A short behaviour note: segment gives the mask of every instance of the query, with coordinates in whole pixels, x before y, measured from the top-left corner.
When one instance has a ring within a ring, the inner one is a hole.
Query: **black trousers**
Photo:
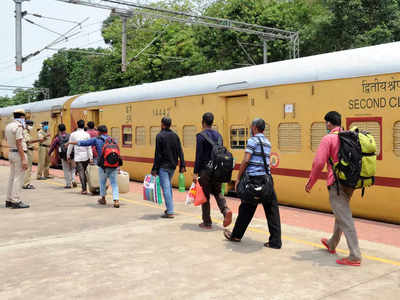
[[[80,180],[82,187],[82,191],[86,191],[87,189],[87,183],[86,170],[88,166],[89,162],[90,161],[82,161],[80,162],[76,162],[76,167]]]
[[[269,240],[269,244],[273,247],[279,248],[282,246],[281,235],[281,228],[279,208],[277,198],[274,190],[272,199],[263,199],[261,203],[264,209],[268,225],[270,235]],[[239,208],[239,213],[237,218],[235,224],[234,228],[232,232],[232,237],[235,238],[242,239],[246,230],[254,215],[258,206],[251,203],[241,201],[242,202]]]
[[[215,182],[210,177],[207,170],[202,170],[198,173],[200,177],[199,182],[208,201],[204,204],[202,204],[202,217],[204,225],[211,225],[212,223],[210,212],[210,199],[211,193],[214,197],[221,212],[224,216],[229,209],[227,207],[225,198],[222,196],[221,191],[222,183]]]

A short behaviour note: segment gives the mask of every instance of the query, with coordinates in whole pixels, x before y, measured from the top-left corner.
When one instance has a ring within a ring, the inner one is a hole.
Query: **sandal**
[[[25,186],[23,186],[23,189],[35,189],[35,187],[33,185],[29,184]]]
[[[106,200],[103,198],[99,198],[101,199],[98,199],[97,203],[98,201],[98,204],[102,205],[106,205]]]
[[[361,261],[350,260],[349,258],[344,258],[336,260],[337,265],[338,264],[350,266],[359,266],[361,265]]]
[[[114,208],[119,208],[120,207],[119,200],[114,200]]]
[[[273,249],[281,249],[281,247],[272,246],[269,242],[267,242],[264,244],[264,248],[265,247]]]
[[[322,244],[327,248],[328,252],[332,254],[336,254],[336,250],[334,249],[330,249],[329,245],[328,244],[328,239],[324,238],[322,238],[321,241]]]
[[[232,232],[228,230],[224,230],[224,237],[228,240],[234,242],[240,242],[241,240],[242,239],[232,237]]]
[[[89,193],[86,191],[81,191],[82,196],[83,195],[87,195]]]

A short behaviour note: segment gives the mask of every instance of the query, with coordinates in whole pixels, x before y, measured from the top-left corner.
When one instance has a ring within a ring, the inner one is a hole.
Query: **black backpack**
[[[68,142],[70,138],[70,135],[68,134],[64,135],[59,135],[59,146],[58,151],[60,158],[66,160],[67,158],[67,154],[68,146],[66,145]]]
[[[222,141],[220,137],[216,144],[204,131],[199,134],[206,139],[206,141],[212,145],[211,158],[207,166],[211,176],[213,180],[220,183],[227,182],[231,181],[232,172],[234,167],[234,160],[232,154],[222,145]]]

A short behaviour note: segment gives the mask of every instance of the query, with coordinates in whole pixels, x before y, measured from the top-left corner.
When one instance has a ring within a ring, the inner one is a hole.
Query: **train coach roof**
[[[27,112],[35,112],[50,111],[53,109],[61,109],[67,100],[68,100],[74,96],[66,96],[64,97],[56,98],[34,102],[18,105],[10,106],[2,108],[0,108],[0,116],[8,116],[12,114],[15,109],[23,109]]]

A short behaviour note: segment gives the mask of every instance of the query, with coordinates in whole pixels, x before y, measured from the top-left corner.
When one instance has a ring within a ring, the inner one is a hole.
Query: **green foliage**
[[[260,65],[263,61],[263,49],[261,40],[258,36],[195,25],[182,24],[164,19],[159,19],[135,15],[127,20],[127,60],[129,64],[125,73],[121,72],[121,48],[122,22],[120,17],[113,15],[103,22],[102,33],[108,49],[76,49],[60,51],[44,61],[43,66],[35,87],[49,87],[51,98],[140,84],[225,69],[230,69],[255,63]],[[298,31],[300,35],[300,56],[306,56],[352,48],[378,44],[400,40],[400,0],[294,0],[290,1],[268,0],[167,0],[152,5],[193,14],[221,18],[293,31]],[[286,40],[268,41],[268,62],[289,59],[289,45]],[[23,103],[41,99],[43,95],[37,95],[27,91],[20,91],[12,98],[0,97],[0,106]],[[239,45],[239,41],[246,49],[248,56]]]

